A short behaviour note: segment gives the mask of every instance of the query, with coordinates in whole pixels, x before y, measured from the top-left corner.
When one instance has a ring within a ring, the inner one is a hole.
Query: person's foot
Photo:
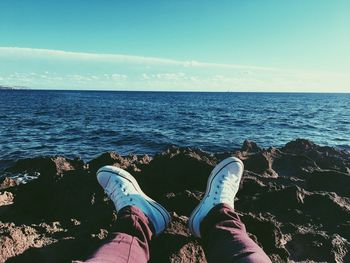
[[[150,220],[154,227],[156,235],[162,232],[166,228],[170,221],[171,217],[165,208],[153,200],[145,194],[142,191],[134,177],[126,171],[120,168],[112,166],[104,166],[97,171],[97,179],[99,183],[113,202],[114,202],[117,212],[124,207],[129,206],[135,206],[142,210],[142,211]]]
[[[203,198],[199,204],[194,210],[191,215],[188,222],[190,231],[193,235],[197,237],[201,237],[200,230],[200,224],[204,218],[213,207],[221,203],[226,204],[234,208],[234,199],[237,192],[239,188],[240,181],[243,173],[244,167],[242,161],[237,158],[233,157],[229,157],[224,160],[217,165],[213,170],[208,178],[206,191]]]

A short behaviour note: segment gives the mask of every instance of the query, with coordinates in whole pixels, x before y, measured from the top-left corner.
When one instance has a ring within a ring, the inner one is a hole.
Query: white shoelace
[[[126,205],[134,204],[133,203],[134,199],[132,197],[131,198],[129,193],[126,189],[118,180],[113,181],[111,182],[109,180],[105,189],[105,193],[109,196],[109,198],[115,202],[115,205],[117,209],[118,210]],[[109,191],[110,187],[111,189],[111,184],[112,182],[116,185]]]
[[[234,179],[228,179],[226,175],[221,175],[214,186],[215,189],[214,194],[214,198],[213,196],[214,201],[213,205],[217,205],[219,203],[223,202],[232,203],[232,205],[234,201],[234,197],[237,191],[238,186],[237,181],[238,181],[238,177]],[[209,194],[207,197],[210,198]]]

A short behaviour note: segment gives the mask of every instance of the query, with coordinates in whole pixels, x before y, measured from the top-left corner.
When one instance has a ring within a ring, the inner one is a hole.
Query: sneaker
[[[171,218],[169,214],[165,208],[153,200],[145,194],[144,194],[134,177],[126,171],[120,168],[113,166],[104,166],[97,171],[97,179],[99,183],[103,188],[106,193],[114,203],[117,212],[125,206],[135,206],[142,210],[142,211],[150,220],[154,227],[156,236],[159,234],[165,229],[169,223]]]
[[[200,224],[204,218],[212,208],[218,204],[223,203],[228,205],[234,208],[234,199],[237,192],[239,188],[240,181],[243,173],[244,167],[242,161],[237,158],[233,157],[229,157],[224,160],[217,165],[213,170],[208,178],[206,191],[203,198],[199,204],[194,210],[191,215],[189,219],[189,228],[193,235],[197,237],[201,237],[200,230]]]

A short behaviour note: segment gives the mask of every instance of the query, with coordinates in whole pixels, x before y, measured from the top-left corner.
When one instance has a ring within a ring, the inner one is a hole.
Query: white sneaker
[[[97,179],[99,183],[104,189],[106,193],[114,203],[116,208],[117,212],[125,206],[135,206],[142,210],[142,211],[150,220],[154,227],[156,235],[160,234],[167,226],[171,219],[170,215],[165,208],[153,200],[145,194],[144,194],[134,177],[126,171],[120,168],[113,166],[104,166],[97,171]]]
[[[206,191],[203,198],[199,204],[194,210],[191,215],[188,222],[189,228],[193,235],[197,237],[201,237],[200,230],[200,224],[204,218],[212,208],[218,204],[223,203],[228,205],[234,208],[234,199],[237,192],[239,188],[240,181],[243,173],[244,167],[242,161],[237,158],[233,157],[229,157],[224,160],[217,165],[213,170],[208,178]]]

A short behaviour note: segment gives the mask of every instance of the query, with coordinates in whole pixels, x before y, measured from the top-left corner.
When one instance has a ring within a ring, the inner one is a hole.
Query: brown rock
[[[165,152],[156,156],[145,169],[144,174],[142,174],[142,178],[148,191],[160,194],[167,192],[180,192],[188,189],[199,190],[203,191],[205,188],[207,179],[216,162],[214,157],[201,151],[187,148],[171,148]]]
[[[74,260],[82,260],[108,239],[115,230],[116,214],[113,203],[106,197],[96,180],[95,173],[99,167],[107,164],[119,166],[132,172],[146,193],[157,200],[172,212],[173,220],[169,228],[151,243],[152,262],[206,262],[204,253],[199,240],[193,238],[188,231],[187,224],[188,217],[203,195],[209,173],[219,160],[232,155],[238,156],[244,160],[246,170],[235,202],[235,206],[247,228],[249,235],[261,245],[274,262],[313,262],[350,262],[350,215],[348,171],[350,160],[350,154],[330,147],[323,147],[306,140],[296,140],[279,149],[273,148],[262,150],[252,142],[246,142],[241,151],[211,154],[196,149],[172,147],[152,158],[145,156],[121,156],[116,153],[106,153],[91,161],[86,166],[82,160],[73,160],[63,157],[43,157],[20,160],[9,171],[21,173],[41,172],[39,180],[34,180],[26,184],[16,185],[9,179],[5,179],[2,185],[9,188],[0,193],[0,237],[0,262],[70,262]]]
[[[1,246],[0,253],[0,262],[3,263],[7,259],[13,257],[22,253],[26,250],[31,247],[41,247],[52,243],[52,240],[40,235],[34,228],[27,226],[17,226],[12,223],[4,223],[0,222],[0,242]]]
[[[4,189],[12,187],[19,185],[18,184],[16,180],[9,177],[5,177],[5,178],[0,185],[0,189]]]
[[[295,234],[290,241],[286,245],[289,251],[291,251],[290,259],[299,262],[311,261],[320,262],[348,262],[349,257],[348,252],[350,247],[350,243],[337,235],[331,236],[325,234],[311,232],[305,233]]]
[[[315,171],[308,175],[306,181],[307,185],[307,189],[310,190],[334,192],[342,196],[350,197],[350,175],[343,173],[335,171]]]
[[[296,139],[296,140],[289,142],[281,149],[284,152],[296,154],[304,154],[304,153],[314,149],[317,148],[317,145],[311,141],[310,140],[302,139]]]
[[[275,158],[272,164],[272,168],[279,176],[298,177],[305,177],[306,174],[315,170],[319,169],[319,168],[315,162],[310,158],[302,155],[288,154],[283,153],[279,157]]]
[[[262,147],[261,149],[255,142],[249,140],[245,140],[243,143],[243,144],[240,151],[242,152],[249,153],[256,153],[262,151]]]
[[[279,223],[272,218],[267,219],[260,215],[256,216],[251,213],[242,215],[242,220],[246,226],[247,230],[253,237],[256,241],[264,250],[270,257],[279,258],[282,262],[287,260],[289,255],[288,251],[284,247],[284,238],[282,233],[279,227]]]
[[[82,170],[84,167],[84,163],[79,159],[74,160],[66,158],[62,156],[57,156],[53,157],[40,157],[18,160],[15,165],[6,170],[7,172],[14,173],[29,173],[27,174],[39,173],[41,179],[51,179],[59,177],[68,171],[75,170]]]
[[[131,155],[122,157],[122,156],[114,152],[107,152],[92,160],[88,163],[89,168],[92,173],[95,174],[100,167],[107,165],[111,165],[116,166],[129,171],[130,172],[139,172],[142,167],[147,164],[151,161],[151,158],[147,155],[141,156]]]
[[[347,151],[337,149],[333,147],[323,146],[319,146],[308,140],[300,139],[287,143],[284,147],[280,148],[283,152],[295,154],[308,157],[314,161],[321,169],[336,170],[342,172],[349,173],[350,169],[350,165],[349,154]]]
[[[173,213],[172,220],[171,224],[165,232],[152,242],[151,247],[151,262],[191,262],[206,263],[205,255],[203,250],[198,241],[191,236],[187,227],[188,218],[183,216],[179,216],[175,213]]]
[[[278,177],[278,175],[272,168],[272,164],[275,157],[280,155],[279,151],[275,148],[271,148],[271,149],[257,153],[248,157],[248,158],[244,160],[244,163],[245,169],[268,177],[274,177],[274,178]]]
[[[3,192],[0,191],[0,206],[2,206],[9,205],[13,203],[13,194],[10,192],[5,191]]]

